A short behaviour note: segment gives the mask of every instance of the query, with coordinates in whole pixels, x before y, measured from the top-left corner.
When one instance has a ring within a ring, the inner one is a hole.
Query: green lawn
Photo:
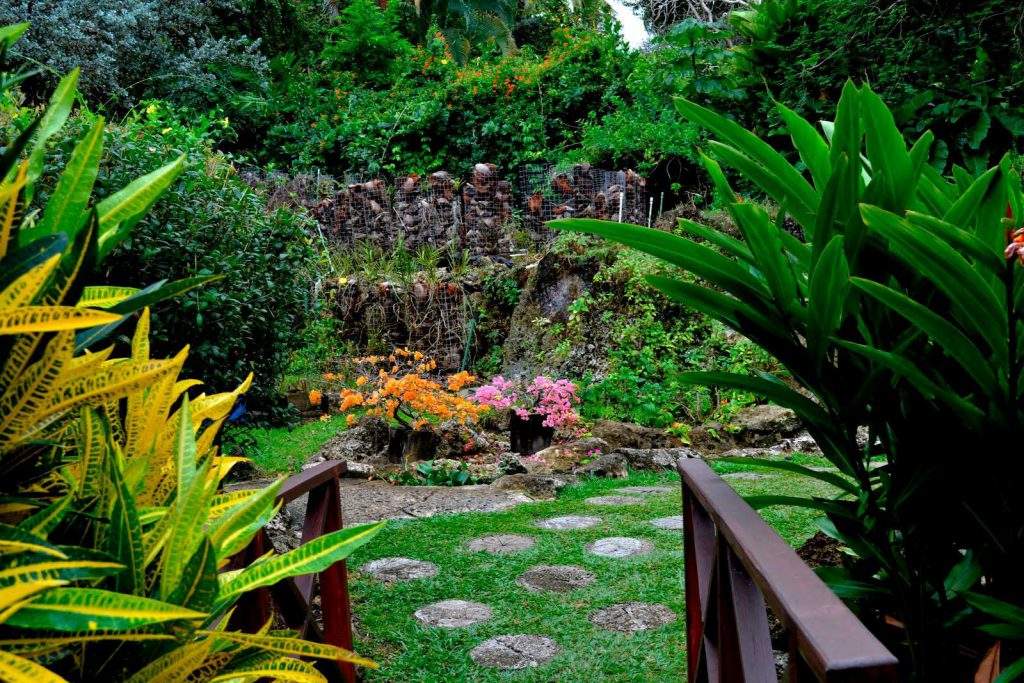
[[[627,480],[591,480],[564,490],[556,501],[527,504],[503,513],[469,513],[428,519],[392,522],[384,532],[350,559],[352,595],[357,626],[356,650],[381,662],[380,670],[366,672],[366,681],[418,682],[477,681],[555,682],[679,681],[685,669],[683,613],[682,547],[679,532],[658,530],[647,523],[649,519],[680,514],[679,480],[675,474],[634,474]],[[479,643],[498,634],[547,635],[559,644],[563,652],[546,665],[517,672],[501,672],[475,666],[468,652]],[[601,607],[625,601],[662,602],[681,617],[675,624],[656,630],[627,635],[602,631],[588,622],[588,615]],[[493,619],[475,626],[452,630],[423,627],[411,614],[425,604],[454,598],[480,601],[493,607]],[[596,583],[569,594],[526,592],[515,581],[526,569],[539,564],[569,564],[581,566],[597,575]],[[359,573],[357,568],[372,559],[399,555],[434,562],[441,571],[433,578],[387,585]],[[827,494],[824,486],[793,475],[757,469],[765,478],[733,481],[742,494],[785,493],[790,495]],[[467,540],[492,533],[518,533],[534,535],[538,544],[523,553],[500,556],[469,552],[462,546]],[[607,559],[587,554],[584,545],[605,536],[634,536],[654,542],[654,553],[629,559]],[[610,508],[587,505],[583,499],[625,486],[671,484],[672,494],[645,497],[642,505]],[[764,516],[792,544],[799,544],[815,531],[816,512],[772,507]],[[551,532],[533,526],[536,519],[571,514],[602,516],[604,524],[591,529]],[[714,465],[721,472],[743,471],[751,468],[723,463]],[[803,457],[804,464],[821,465],[824,461]]]
[[[241,445],[240,451],[253,460],[254,465],[267,474],[288,474],[298,472],[304,463],[335,435],[346,429],[345,415],[334,414],[326,421],[315,420],[302,423],[292,428],[282,427],[275,428],[231,427],[227,439]]]

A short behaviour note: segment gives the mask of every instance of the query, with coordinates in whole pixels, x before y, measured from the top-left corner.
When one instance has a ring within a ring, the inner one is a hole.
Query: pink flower
[[[525,420],[532,415],[544,415],[544,426],[558,428],[575,424],[579,419],[574,407],[579,403],[576,386],[570,381],[562,379],[556,381],[544,376],[536,376],[523,390],[514,382],[510,381],[499,375],[492,378],[491,382],[477,389],[474,395],[476,402],[499,409],[514,408],[516,415]]]

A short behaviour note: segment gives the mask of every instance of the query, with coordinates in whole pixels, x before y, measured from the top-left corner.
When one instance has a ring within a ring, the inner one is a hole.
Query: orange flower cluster
[[[322,393],[319,389],[314,389],[308,392],[308,397],[309,403],[313,406],[320,406],[322,399]]]
[[[356,379],[357,390],[346,389],[341,392],[340,411],[346,412],[358,406],[365,408],[366,414],[394,419],[405,426],[415,429],[428,429],[432,420],[442,421],[454,419],[463,424],[476,420],[486,407],[457,394],[477,379],[465,370],[441,381],[424,376],[436,369],[437,363],[420,352],[402,348],[387,356],[370,356],[356,360],[357,365],[363,366],[364,373]],[[350,414],[346,421],[354,423],[354,416]]]

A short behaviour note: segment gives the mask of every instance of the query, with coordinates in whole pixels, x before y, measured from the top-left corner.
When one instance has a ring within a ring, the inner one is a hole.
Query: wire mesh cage
[[[649,223],[649,208],[644,179],[633,171],[610,171],[594,168],[590,164],[580,163],[569,166],[558,166],[546,163],[525,164],[518,169],[517,181],[524,228],[539,247],[552,239],[554,234],[543,225],[547,221],[560,218],[593,218],[645,225]]]
[[[512,249],[510,229],[513,217],[512,183],[499,178],[498,166],[481,163],[474,166],[471,181],[462,184],[462,203],[463,223],[461,231],[462,247],[475,256],[510,256]]]
[[[418,281],[413,283],[403,300],[403,319],[407,332],[407,347],[421,352],[437,361],[439,369],[443,371],[460,370],[466,342],[466,332],[469,316],[469,303],[461,286],[454,282],[430,282]]]
[[[454,181],[448,172],[438,171],[422,179],[418,174],[410,174],[396,184],[394,203],[394,209],[405,245],[412,249],[428,246],[444,249],[452,245],[457,235],[460,215],[458,198]]]

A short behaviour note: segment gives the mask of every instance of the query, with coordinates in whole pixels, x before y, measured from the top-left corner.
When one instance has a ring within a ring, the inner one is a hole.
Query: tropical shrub
[[[938,681],[958,669],[960,645],[988,646],[971,628],[988,622],[969,606],[988,599],[1024,606],[1024,590],[1016,577],[1024,551],[1024,512],[1010,460],[1024,420],[1024,269],[1016,267],[1007,244],[1024,219],[1020,181],[1006,161],[976,177],[960,167],[947,179],[926,162],[935,138],[927,131],[908,147],[889,109],[873,91],[847,83],[833,123],[823,123],[824,137],[808,122],[780,104],[778,111],[807,171],[799,171],[769,145],[735,123],[692,102],[680,101],[681,114],[713,132],[706,166],[742,235],[740,240],[685,219],[679,222],[687,237],[636,227],[581,220],[557,223],[560,227],[603,235],[656,256],[701,279],[693,282],[663,275],[649,281],[674,300],[720,320],[777,357],[801,392],[769,374],[683,373],[678,381],[725,386],[752,392],[797,411],[837,472],[819,472],[786,462],[760,464],[802,472],[834,485],[842,492],[836,500],[759,497],[754,505],[799,504],[821,510],[828,519],[822,525],[854,554],[847,567],[825,572],[835,588],[902,654],[909,678]],[[782,207],[774,221],[766,209],[735,194],[718,163],[730,165]],[[973,453],[990,454],[985,465],[972,465],[961,456]],[[784,228],[789,219],[803,229],[804,242]],[[857,440],[860,427],[868,427],[868,441]],[[895,633],[882,626],[887,621],[902,625]],[[962,597],[973,586],[972,604]]]
[[[143,95],[172,95],[184,103],[203,108],[219,103],[238,81],[258,81],[266,76],[266,60],[258,51],[258,43],[243,36],[231,35],[230,25],[238,18],[241,3],[231,0],[200,2],[193,0],[114,0],[50,0],[42,3],[29,0],[11,0],[0,5],[0,25],[29,21],[34,30],[16,45],[16,54],[47,67],[47,73],[63,74],[75,67],[82,68],[82,91],[93,100],[103,102],[111,100],[131,104]]]
[[[785,125],[775,110],[774,100],[786,102],[802,116],[814,120],[828,116],[840,94],[840,84],[847,78],[864,79],[886,101],[892,104],[896,124],[912,138],[930,129],[937,139],[930,151],[930,160],[942,168],[952,161],[980,173],[1010,150],[1019,149],[1024,135],[1024,119],[1019,112],[1024,102],[1024,65],[1018,57],[1024,47],[1023,8],[1017,3],[1006,3],[999,0],[935,2],[931,0],[897,2],[870,0],[767,0],[733,16],[733,25],[744,41],[737,49],[745,86],[766,96],[750,98],[744,116],[760,133],[784,132]]]
[[[61,80],[48,108],[34,117],[22,134],[5,143],[0,170],[0,492],[0,679],[13,682],[81,680],[177,681],[259,677],[325,680],[311,665],[293,657],[306,656],[373,664],[339,648],[298,640],[293,633],[265,630],[251,635],[231,630],[230,613],[243,593],[285,578],[325,569],[374,536],[380,525],[356,527],[327,535],[288,554],[264,557],[249,567],[222,572],[227,562],[276,514],[277,481],[267,489],[220,493],[218,484],[239,459],[222,454],[216,443],[220,427],[251,377],[230,393],[187,396],[199,382],[179,379],[188,350],[167,359],[150,357],[148,305],[206,282],[208,277],[146,287],[85,286],[79,274],[96,270],[110,250],[130,232],[184,166],[181,158],[140,178],[96,203],[91,198],[103,147],[104,123],[98,119],[78,142],[49,197],[42,203],[36,189],[48,140],[64,125],[75,97],[76,71]],[[115,346],[95,347],[138,312],[128,358],[114,356]],[[9,73],[4,59],[8,47],[28,26],[0,27],[0,72]]]
[[[162,105],[155,104],[116,125],[108,125],[107,144],[96,185],[100,197],[126,183],[158,160],[185,155],[187,165],[181,176],[106,261],[103,276],[134,287],[159,280],[218,273],[221,279],[182,298],[177,305],[153,312],[152,338],[155,353],[172,354],[180,347],[182,338],[189,339],[192,349],[185,371],[204,380],[215,391],[229,390],[252,373],[257,378],[246,400],[256,419],[278,421],[288,416],[278,388],[306,322],[314,254],[307,231],[308,218],[282,208],[267,211],[265,194],[240,180],[228,158],[211,150],[208,137],[223,126],[209,119],[192,128],[181,125]],[[51,159],[58,165],[69,156],[74,135],[96,118],[84,112],[75,119]]]

